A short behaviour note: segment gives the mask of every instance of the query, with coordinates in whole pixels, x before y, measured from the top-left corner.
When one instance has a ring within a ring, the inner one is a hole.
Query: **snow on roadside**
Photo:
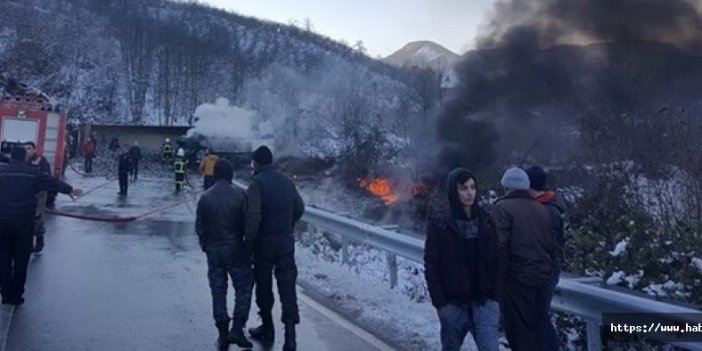
[[[702,259],[695,257],[693,257],[691,261],[691,264],[697,269],[700,274],[702,274]]]
[[[618,271],[616,272],[615,272],[607,279],[606,283],[609,285],[614,285],[618,284],[623,281],[624,273],[623,271]]]
[[[368,330],[376,331],[384,336],[392,336],[393,345],[403,350],[440,350],[438,320],[435,309],[427,302],[419,303],[412,301],[398,289],[390,289],[388,282],[383,279],[372,278],[377,272],[374,268],[359,274],[354,266],[342,265],[322,259],[308,248],[298,246],[296,256],[299,272],[298,280],[302,283],[320,289],[324,295],[334,301],[336,305],[346,312],[350,312],[356,323]]]
[[[398,258],[398,285],[394,290],[390,288],[384,252],[362,245],[349,247],[349,259],[352,264],[343,266],[340,262],[340,254],[325,243],[322,235],[305,233],[297,246],[296,257],[299,271],[298,280],[303,287],[311,288],[333,302],[333,307],[341,310],[343,315],[350,316],[356,324],[383,337],[399,350],[440,350],[439,321],[435,310],[427,299],[426,287],[421,264]],[[462,350],[476,350],[472,338],[467,336]]]
[[[609,252],[610,255],[615,257],[620,255],[625,252],[628,245],[629,240],[628,236],[621,241],[617,243],[614,250]]]

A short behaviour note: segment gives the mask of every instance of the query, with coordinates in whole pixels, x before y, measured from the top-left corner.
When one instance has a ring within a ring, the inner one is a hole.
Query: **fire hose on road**
[[[141,214],[128,216],[110,215],[88,214],[75,213],[57,210],[46,210],[47,213],[59,216],[94,221],[114,223],[122,223],[133,222],[174,207],[188,203],[196,199],[198,192],[193,197],[154,209]]]
[[[174,207],[176,207],[188,203],[198,198],[196,197],[203,191],[198,191],[192,196],[180,201],[166,205],[157,208],[140,214],[127,216],[113,215],[89,214],[68,212],[66,211],[46,209],[46,213],[58,216],[73,218],[92,221],[115,223],[124,223],[133,222]],[[82,196],[74,201],[78,201],[92,192],[115,182],[115,178],[106,182],[100,184],[84,192]],[[81,173],[71,166],[71,167],[76,173],[81,174]]]

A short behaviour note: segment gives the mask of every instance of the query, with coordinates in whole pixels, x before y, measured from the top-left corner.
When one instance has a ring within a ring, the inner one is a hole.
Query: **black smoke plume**
[[[579,150],[580,120],[590,115],[609,118],[646,113],[674,103],[685,104],[695,97],[701,86],[702,20],[697,2],[677,0],[512,0],[498,2],[489,21],[476,41],[476,50],[467,53],[455,69],[461,83],[455,98],[445,108],[438,120],[438,137],[442,146],[440,159],[446,164],[458,164],[475,169],[498,163],[559,162],[569,159]]]

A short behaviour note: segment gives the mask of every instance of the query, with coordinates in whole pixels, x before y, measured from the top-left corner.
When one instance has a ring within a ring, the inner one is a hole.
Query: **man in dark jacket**
[[[425,275],[432,302],[437,309],[441,326],[441,342],[443,351],[459,351],[466,334],[471,332],[479,351],[499,350],[499,308],[494,291],[497,274],[497,240],[494,224],[488,212],[477,203],[477,182],[472,173],[459,167],[449,174],[447,186],[450,209],[432,216],[428,223],[425,247]]]
[[[140,148],[138,142],[134,142],[132,146],[130,147],[128,151],[131,162],[131,172],[134,180],[138,179],[139,163],[142,158],[142,153]]]
[[[547,182],[547,175],[544,169],[538,166],[533,166],[526,170],[530,183],[530,194],[535,200],[545,206],[550,212],[553,222],[553,234],[557,244],[557,255],[556,266],[551,281],[547,305],[550,311],[550,306],[555,288],[558,284],[560,271],[564,263],[563,259],[564,245],[565,241],[563,216],[564,210],[564,206],[554,190],[547,190],[546,186]],[[546,344],[545,351],[556,351],[560,349],[559,346],[558,334],[553,324],[548,320],[546,328]]]
[[[202,250],[207,254],[208,276],[212,296],[214,321],[219,333],[218,341],[220,349],[227,349],[230,342],[248,348],[253,346],[244,334],[243,329],[249,316],[254,280],[252,264],[249,250],[244,245],[244,220],[246,199],[243,191],[231,186],[233,175],[233,167],[229,161],[221,160],[214,165],[214,176],[215,184],[199,198],[197,207],[196,230]],[[236,295],[235,308],[233,313],[231,333],[228,333],[229,317],[227,310],[227,273],[231,278]]]
[[[36,194],[37,202],[37,207],[35,216],[33,252],[38,253],[42,251],[44,247],[44,243],[45,225],[43,219],[43,213],[49,200],[49,193],[45,191],[41,191]],[[40,172],[41,172],[51,175],[51,167],[49,161],[43,156],[38,153],[34,142],[27,142],[24,146],[27,153],[27,162],[32,165],[38,168]]]
[[[557,254],[557,244],[552,232],[553,222],[548,209],[533,199],[529,193],[530,184],[527,173],[518,168],[510,168],[504,174],[501,180],[507,194],[495,203],[495,217],[498,237],[499,263],[498,292],[500,299],[505,331],[511,349],[516,351],[541,349],[545,343],[546,325],[548,321],[547,309],[550,286]]]
[[[293,231],[295,222],[300,219],[304,211],[304,203],[292,180],[272,166],[273,155],[268,147],[262,145],[253,154],[254,175],[247,191],[247,203],[245,241],[253,243],[254,249],[254,270],[256,286],[256,300],[263,325],[249,330],[252,338],[266,342],[272,342],[274,338],[274,330],[271,313],[274,301],[272,289],[272,272],[275,271],[282,309],[282,321],[285,326],[285,339],[283,350],[292,351],[296,349],[295,326],[300,321],[297,304],[296,289],[297,268],[294,257],[294,240]]]
[[[37,203],[35,195],[37,191],[54,191],[79,197],[83,192],[49,175],[26,163],[26,150],[22,147],[13,147],[11,154],[11,160],[9,165],[0,165],[0,292],[3,304],[21,305],[24,301],[23,295],[27,272],[27,267],[32,248],[34,221]]]
[[[132,162],[129,156],[129,153],[125,152],[121,149],[118,149],[120,153],[118,157],[118,174],[119,184],[120,190],[118,194],[122,196],[126,196],[128,191],[129,177],[129,173],[131,172]]]

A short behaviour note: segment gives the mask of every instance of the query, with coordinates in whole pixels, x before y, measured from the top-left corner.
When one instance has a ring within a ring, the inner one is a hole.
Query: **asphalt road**
[[[171,179],[143,179],[131,184],[128,198],[117,198],[118,183],[101,178],[83,178],[70,173],[67,179],[89,191],[84,197],[74,202],[65,197],[59,199],[57,209],[78,214],[128,217],[148,213],[152,215],[133,222],[119,224],[53,216],[48,220],[45,251],[31,260],[25,304],[16,308],[3,305],[0,315],[0,345],[6,350],[200,350],[215,349],[216,332],[211,315],[211,299],[206,277],[206,260],[197,243],[193,226],[196,191],[174,194]],[[298,328],[298,350],[389,350],[386,345],[332,312],[318,305],[301,291],[299,301],[302,321]],[[255,345],[254,350],[281,349],[283,330],[278,320],[280,305],[276,302],[276,342],[271,349]],[[258,325],[254,302],[247,327]],[[233,293],[228,302],[233,304]],[[231,350],[240,349],[232,344]]]

